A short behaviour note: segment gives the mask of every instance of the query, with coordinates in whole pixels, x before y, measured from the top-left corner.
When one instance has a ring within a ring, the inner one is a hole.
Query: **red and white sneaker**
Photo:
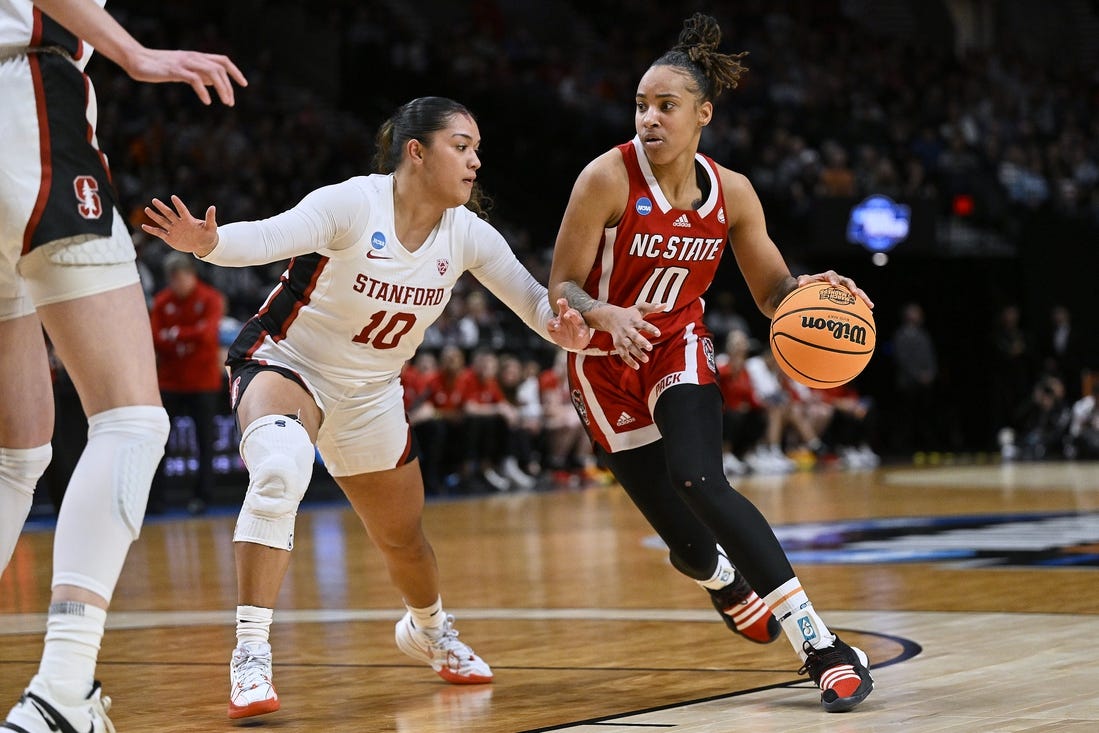
[[[753,642],[763,644],[772,642],[782,634],[781,626],[767,605],[755,592],[741,573],[737,570],[732,583],[718,590],[707,589],[713,604],[730,630]]]
[[[430,665],[437,674],[448,682],[455,684],[478,684],[491,682],[494,677],[490,667],[465,644],[458,640],[458,632],[454,628],[454,617],[448,614],[440,630],[420,629],[415,626],[409,612],[396,623],[395,636],[398,648],[408,656]]]
[[[826,712],[843,712],[851,710],[865,699],[873,690],[873,680],[870,674],[867,655],[860,649],[848,645],[836,637],[831,645],[823,648],[813,648],[809,642],[804,643],[803,649],[808,656],[798,674],[807,674],[821,690],[821,704]]]
[[[279,698],[273,686],[272,675],[272,656],[270,643],[264,642],[245,642],[234,650],[230,667],[230,699],[228,709],[228,717],[232,719],[256,716],[277,711],[280,707]]]

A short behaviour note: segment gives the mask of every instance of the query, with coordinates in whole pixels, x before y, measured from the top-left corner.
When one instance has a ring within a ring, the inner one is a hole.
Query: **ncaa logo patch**
[[[646,216],[650,214],[653,208],[651,200],[645,196],[638,198],[635,204],[635,209],[638,214],[642,216]]]
[[[77,201],[77,211],[84,219],[99,219],[103,212],[102,203],[98,193],[98,182],[93,176],[83,175],[74,178],[73,182],[74,190]]]
[[[376,231],[371,236],[370,244],[375,251],[379,251],[385,248],[387,240],[384,234],[380,231]]]

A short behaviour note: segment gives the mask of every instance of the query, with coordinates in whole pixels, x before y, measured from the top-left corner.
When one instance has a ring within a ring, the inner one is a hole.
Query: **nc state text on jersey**
[[[643,257],[682,261],[699,261],[716,259],[720,255],[722,246],[725,242],[725,238],[709,238],[670,236],[665,243],[663,234],[645,234],[639,233],[634,236],[628,254]]]
[[[376,299],[397,304],[409,304],[419,306],[430,306],[442,303],[445,295],[445,289],[440,287],[429,288],[407,285],[397,285],[375,279],[363,273],[359,273],[356,278],[353,287],[355,291]]]

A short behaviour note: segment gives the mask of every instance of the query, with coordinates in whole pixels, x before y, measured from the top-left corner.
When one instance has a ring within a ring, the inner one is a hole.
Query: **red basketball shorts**
[[[616,355],[569,354],[569,379],[572,401],[591,438],[609,452],[617,452],[639,447],[657,441],[661,437],[652,417],[657,401],[667,388],[680,384],[706,385],[716,382],[713,342],[703,327],[691,324],[676,337],[668,338],[656,345],[649,354],[649,362],[641,364],[638,370],[631,369]]]

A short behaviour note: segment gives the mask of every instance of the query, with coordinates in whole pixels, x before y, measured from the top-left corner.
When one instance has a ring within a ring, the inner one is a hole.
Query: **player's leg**
[[[275,602],[289,563],[296,513],[311,478],[315,454],[314,445],[321,420],[320,409],[302,385],[278,372],[247,369],[233,375],[242,377],[236,414],[242,429],[240,452],[249,472],[249,484],[234,534],[238,592],[236,619],[237,642],[230,666],[230,699],[228,711],[229,718],[251,717],[280,709],[272,678],[272,658],[269,636]]]
[[[6,375],[0,381],[0,575],[5,569],[12,555],[22,528],[32,504],[32,496],[38,481],[48,466],[52,453],[50,442],[53,426],[52,394],[46,350],[40,323],[34,314],[5,318],[5,314],[16,314],[22,298],[0,299],[0,374]]]
[[[781,632],[778,623],[744,576],[736,571],[723,551],[716,544],[712,532],[695,514],[670,484],[667,464],[662,440],[634,449],[613,453],[599,449],[603,459],[631,499],[668,547],[671,564],[683,574],[693,579],[708,592],[715,607],[731,630],[756,643],[768,643],[776,639]]]
[[[408,655],[430,665],[444,679],[457,685],[491,682],[492,670],[471,648],[459,640],[453,617],[445,612],[441,601],[436,557],[423,531],[422,522],[424,491],[419,462],[413,457],[411,461],[390,470],[335,477],[362,521],[373,542],[383,555],[392,582],[401,593],[408,611],[395,629],[397,646]]]
[[[144,300],[132,262],[89,268],[48,265],[37,251],[25,258],[40,318],[62,363],[75,385],[88,418],[88,440],[67,487],[56,526],[53,559],[53,588],[40,667],[19,704],[9,713],[7,725],[33,729],[52,720],[97,731],[106,725],[106,708],[94,676],[108,606],[131,543],[139,535],[151,480],[168,434],[168,420],[159,403],[150,330]],[[62,300],[83,287],[83,296]]]
[[[653,416],[663,436],[672,485],[710,529],[738,569],[742,569],[779,620],[788,639],[805,664],[804,668],[822,690],[822,703],[827,711],[847,710],[860,703],[873,688],[865,654],[844,644],[831,632],[816,613],[767,520],[752,503],[728,484],[721,466],[721,397],[716,385],[683,385],[672,386],[658,399]]]

